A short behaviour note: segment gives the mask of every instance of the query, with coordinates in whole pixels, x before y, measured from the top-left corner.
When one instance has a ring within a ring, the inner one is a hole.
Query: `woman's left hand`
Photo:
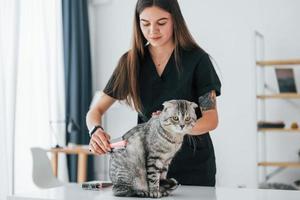
[[[157,116],[162,112],[160,110],[157,111],[152,113],[152,118],[153,116]]]

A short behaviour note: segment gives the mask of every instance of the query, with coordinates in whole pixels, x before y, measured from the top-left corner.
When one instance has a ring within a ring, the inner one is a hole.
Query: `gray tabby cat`
[[[123,139],[128,141],[125,149],[114,150],[111,154],[109,171],[111,180],[113,184],[113,192],[115,196],[133,196],[158,198],[164,196],[168,196],[170,192],[177,188],[178,184],[176,180],[172,178],[168,179],[166,177],[169,165],[176,152],[180,149],[184,135],[190,132],[197,119],[194,109],[197,107],[197,104],[183,100],[171,100],[163,103],[164,108],[160,115],[152,117],[148,122],[138,125],[123,135]]]

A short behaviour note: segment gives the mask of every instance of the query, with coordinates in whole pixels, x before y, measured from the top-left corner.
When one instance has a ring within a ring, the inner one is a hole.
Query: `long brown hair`
[[[175,59],[176,66],[180,66],[180,57],[179,50],[180,48],[188,50],[196,48],[200,48],[195,41],[189,31],[186,25],[185,21],[183,17],[177,0],[138,0],[136,4],[134,20],[133,27],[132,44],[130,50],[121,56],[113,75],[114,79],[114,84],[112,88],[112,91],[118,99],[124,99],[128,105],[132,106],[136,110],[141,113],[142,109],[142,106],[139,94],[138,72],[140,67],[139,63],[143,60],[145,54],[145,50],[147,41],[143,35],[140,26],[140,20],[139,16],[144,9],[148,7],[156,6],[170,13],[173,19],[173,36],[175,47],[174,51]]]

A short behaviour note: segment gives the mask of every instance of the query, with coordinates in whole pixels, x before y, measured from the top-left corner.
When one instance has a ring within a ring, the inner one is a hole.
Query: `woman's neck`
[[[171,43],[168,43],[162,46],[156,47],[151,46],[150,44],[149,49],[149,50],[152,56],[157,57],[157,56],[166,54],[168,55],[172,53],[174,49],[175,46],[173,42],[169,42]]]

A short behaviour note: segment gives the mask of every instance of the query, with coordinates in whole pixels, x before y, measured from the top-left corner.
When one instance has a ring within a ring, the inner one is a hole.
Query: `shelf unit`
[[[296,93],[298,94],[290,93],[285,93],[283,94],[278,94],[262,95],[257,95],[257,98],[260,99],[300,99],[300,94]]]
[[[285,128],[259,128],[258,131],[261,132],[285,132],[296,133],[300,133],[300,129],[298,128],[299,129]]]
[[[255,32],[255,52],[256,60],[255,64],[256,79],[256,113],[257,119],[256,124],[260,120],[266,120],[266,101],[275,99],[280,100],[289,100],[293,99],[296,100],[300,99],[300,93],[292,93],[270,94],[266,94],[265,69],[268,68],[289,68],[300,67],[300,59],[276,60],[264,60],[264,37],[260,32]],[[300,128],[295,129],[289,128],[257,128],[257,132],[258,148],[257,154],[258,159],[257,166],[259,167],[258,174],[258,182],[265,182],[273,176],[285,168],[300,168],[300,162],[277,162],[267,161],[266,134],[276,133],[285,134],[300,134]],[[266,168],[268,167],[277,167],[277,169],[272,172],[268,174]],[[258,78],[260,74],[262,83],[258,83]]]
[[[288,65],[299,65],[300,61],[300,59],[291,59],[287,60],[276,60],[260,61],[256,61],[256,63],[258,66],[269,67],[276,66],[287,67],[291,67]]]
[[[258,162],[258,166],[269,167],[277,167],[292,168],[300,168],[300,162]]]

